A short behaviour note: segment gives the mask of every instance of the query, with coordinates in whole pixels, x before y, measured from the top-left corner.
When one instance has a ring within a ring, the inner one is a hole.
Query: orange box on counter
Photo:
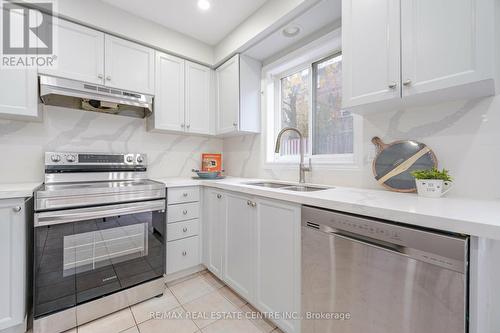
[[[202,170],[200,171],[207,171],[211,172],[216,171],[221,172],[222,170],[222,154],[203,153],[202,156]]]

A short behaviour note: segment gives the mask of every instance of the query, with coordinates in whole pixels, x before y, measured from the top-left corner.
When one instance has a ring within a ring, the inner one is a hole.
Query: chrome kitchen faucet
[[[309,165],[307,168],[304,164],[304,147],[303,136],[301,132],[296,128],[290,127],[285,127],[278,133],[275,146],[275,153],[279,153],[281,144],[281,138],[284,133],[288,131],[293,131],[297,133],[299,137],[300,143],[300,153],[299,176],[299,183],[305,183],[305,171],[310,172],[312,169],[311,163],[311,159],[309,157]]]

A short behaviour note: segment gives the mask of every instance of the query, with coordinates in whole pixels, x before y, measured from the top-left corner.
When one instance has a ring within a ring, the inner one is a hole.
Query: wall
[[[153,178],[172,177],[179,176],[192,177],[191,169],[201,167],[201,152],[222,152],[222,140],[199,136],[192,136],[146,132],[146,120],[141,119],[53,107],[46,107],[43,111],[44,118],[42,123],[14,121],[0,119],[0,151],[2,158],[0,165],[0,183],[35,182],[43,180],[43,161],[44,151],[135,152],[143,152],[148,154],[149,162],[149,176]]]
[[[403,139],[413,139],[427,144],[433,149],[439,161],[440,166],[450,170],[455,179],[455,187],[448,195],[455,196],[494,199],[500,198],[500,178],[498,174],[500,167],[500,96],[464,101],[458,101],[411,109],[371,114],[363,117],[363,129],[361,134],[363,142],[362,163],[358,169],[335,169],[313,165],[313,172],[307,175],[309,182],[334,185],[381,189],[373,178],[371,164],[376,151],[370,141],[373,136],[379,136],[386,142]],[[267,178],[298,181],[298,164],[287,167],[276,167],[264,169],[263,156],[264,143],[261,135],[246,136],[224,139],[224,168],[232,176]]]
[[[151,21],[146,20],[103,2],[98,0],[54,0],[55,4],[55,11],[64,18],[68,18],[79,23],[101,30],[112,33],[120,37],[126,38],[154,48],[159,49],[198,62],[211,66],[214,61],[214,49],[209,45],[188,36],[167,28]]]

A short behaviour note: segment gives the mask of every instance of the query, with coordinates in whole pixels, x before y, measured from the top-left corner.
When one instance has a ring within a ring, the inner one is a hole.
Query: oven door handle
[[[95,219],[120,215],[165,210],[165,200],[155,200],[153,201],[140,202],[106,206],[90,207],[75,209],[45,212],[35,213],[34,224],[35,227],[80,221],[84,220]]]

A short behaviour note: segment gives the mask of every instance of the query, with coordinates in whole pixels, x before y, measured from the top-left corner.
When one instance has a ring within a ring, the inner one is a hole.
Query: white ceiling
[[[210,45],[215,45],[220,41],[268,0],[210,0],[211,6],[209,10],[205,11],[200,10],[197,5],[197,0],[102,0],[102,1],[148,20],[153,21],[168,28],[182,33],[195,38]]]
[[[278,53],[287,49],[304,40],[325,28],[332,26],[341,19],[341,0],[322,0],[317,4],[265,38],[245,51],[245,54],[262,61],[268,59]],[[298,25],[302,28],[300,34],[291,38],[283,36],[282,32],[283,28],[290,25]]]

